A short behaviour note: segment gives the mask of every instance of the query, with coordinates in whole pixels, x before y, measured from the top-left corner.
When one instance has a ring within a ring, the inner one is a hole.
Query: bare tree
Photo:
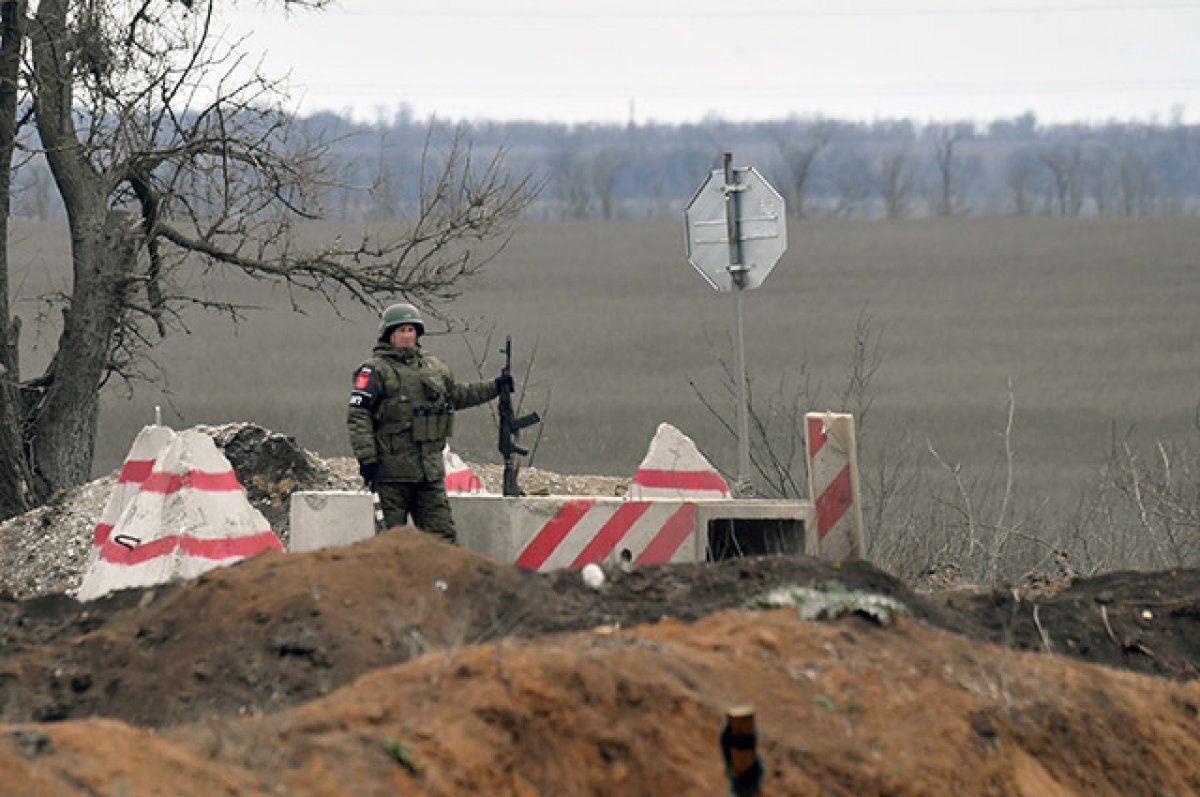
[[[902,150],[894,150],[884,154],[879,160],[875,174],[875,181],[884,202],[886,215],[890,219],[904,218],[908,213],[913,185],[913,181],[909,165],[909,154]]]
[[[1118,191],[1121,211],[1124,216],[1148,216],[1155,197],[1156,187],[1152,171],[1146,162],[1137,152],[1130,150],[1122,155],[1118,168]]]
[[[1035,161],[1024,152],[1018,151],[1009,158],[1005,170],[1005,180],[1011,196],[1013,213],[1018,216],[1025,216],[1033,212],[1038,184]]]
[[[937,192],[932,203],[932,208],[936,216],[953,216],[966,210],[966,172],[959,167],[959,158],[955,157],[954,150],[964,135],[964,125],[939,125],[934,128],[934,164],[937,168]]]
[[[933,206],[935,215],[945,217],[953,215],[955,210],[959,179],[955,171],[954,147],[959,140],[959,131],[954,125],[939,125],[934,132],[933,157],[938,173],[938,191]]]
[[[10,516],[31,505],[39,498],[30,486],[33,479],[27,457],[23,453],[25,416],[17,368],[19,319],[9,319],[9,249],[11,204],[13,188],[11,167],[0,170],[0,265],[0,371],[0,449],[4,454],[0,466],[0,496],[5,496],[0,514]],[[21,91],[20,81],[22,51],[25,43],[27,4],[22,1],[0,3],[0,157],[6,165],[13,163],[20,124],[18,113]]]
[[[1087,187],[1090,191],[1095,208],[1096,216],[1106,216],[1114,214],[1113,197],[1116,192],[1115,187],[1117,180],[1108,149],[1102,146],[1088,153],[1083,165],[1087,180]]]
[[[830,176],[837,198],[832,215],[839,217],[852,217],[863,212],[873,191],[874,182],[870,166],[864,157],[857,152],[838,153],[834,164],[830,169]]]
[[[70,289],[50,299],[61,308],[61,334],[48,366],[35,378],[22,378],[19,357],[20,319],[9,310],[7,254],[0,264],[0,367],[0,516],[9,516],[42,502],[54,489],[70,487],[90,478],[100,390],[111,378],[138,379],[153,345],[181,324],[184,309],[198,306],[237,318],[248,308],[205,292],[206,275],[222,270],[284,283],[291,292],[313,292],[331,303],[347,299],[375,309],[399,295],[429,307],[457,296],[463,280],[479,271],[506,241],[513,223],[537,187],[506,172],[502,152],[478,159],[461,131],[431,130],[421,162],[419,206],[400,234],[381,238],[370,231],[311,245],[300,236],[304,222],[324,215],[316,199],[329,186],[328,143],[308,138],[288,110],[286,88],[246,66],[244,56],[215,36],[214,1],[132,0],[19,0],[4,3],[0,63],[0,146],[10,165],[27,123],[37,132],[35,153],[46,160],[67,215],[72,271]],[[7,246],[12,187],[7,168],[0,189],[0,222]],[[327,0],[282,0],[282,5],[320,8]]]
[[[601,216],[605,221],[615,217],[617,208],[616,189],[617,179],[626,164],[626,156],[620,149],[613,147],[603,147],[596,152],[591,160],[591,182],[594,193],[599,203]]]
[[[801,218],[807,217],[806,200],[811,187],[815,163],[819,154],[828,146],[832,137],[832,128],[827,121],[819,119],[798,129],[794,124],[772,127],[770,134],[788,171],[789,181],[790,204],[795,215]]]
[[[574,219],[582,219],[587,217],[591,204],[591,188],[586,161],[576,141],[564,137],[549,154],[549,162],[550,182],[562,203],[564,217]]]
[[[1053,182],[1053,195],[1059,216],[1078,216],[1082,208],[1083,201],[1082,170],[1082,146],[1077,143],[1069,147],[1057,147],[1040,153],[1039,159],[1049,171]]]

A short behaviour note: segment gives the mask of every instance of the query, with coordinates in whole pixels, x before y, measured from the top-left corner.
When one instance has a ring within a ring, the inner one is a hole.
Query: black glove
[[[513,391],[515,383],[511,375],[506,373],[504,373],[494,379],[499,392],[509,391],[509,392]]]
[[[373,491],[375,490],[379,470],[379,466],[378,462],[373,462],[369,463],[359,463],[359,472],[367,488]]]

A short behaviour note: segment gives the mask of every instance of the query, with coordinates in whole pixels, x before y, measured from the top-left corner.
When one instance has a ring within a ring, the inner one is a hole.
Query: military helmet
[[[425,328],[419,312],[415,306],[405,303],[399,303],[388,306],[382,314],[379,329],[379,339],[385,341],[389,338],[390,332],[394,327],[404,324],[412,324],[416,329],[419,336],[424,334]]]

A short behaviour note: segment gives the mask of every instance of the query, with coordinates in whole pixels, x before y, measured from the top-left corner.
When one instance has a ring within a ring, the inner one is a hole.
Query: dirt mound
[[[1033,600],[1025,599],[1019,591],[955,592],[927,596],[943,627],[979,639],[1017,649],[1043,651],[1153,675],[1190,680],[1200,676],[1200,571],[1190,569],[1159,572],[1115,572],[1087,579],[1076,579],[1065,591]]]
[[[1156,675],[1194,678],[1200,651],[1200,573],[1118,574],[1077,584],[1062,594],[1031,603],[1008,591],[917,596],[903,583],[863,562],[831,564],[800,557],[756,557],[706,564],[610,568],[601,590],[588,588],[575,570],[538,574],[440,543],[413,529],[397,529],[357,545],[302,554],[268,553],[186,583],[122,592],[84,605],[59,595],[27,601],[0,600],[0,720],[11,722],[105,716],[154,727],[212,717],[276,711],[319,697],[376,668],[399,664],[425,653],[511,637],[527,638],[600,626],[620,628],[670,617],[690,622],[724,609],[735,609],[773,588],[792,585],[884,595],[903,603],[913,617],[975,639],[1018,649],[1042,650]]]
[[[402,663],[430,650],[442,650],[509,637],[525,638],[598,626],[623,627],[670,617],[691,621],[725,608],[734,608],[770,588],[788,584],[837,584],[895,596],[913,606],[917,616],[931,616],[902,583],[862,562],[840,568],[799,557],[734,560],[712,565],[658,566],[610,571],[606,586],[597,592],[583,584],[576,570],[541,575],[438,542],[413,529],[397,529],[358,545],[303,554],[269,553],[181,584],[126,591],[83,605],[58,595],[25,602],[0,601],[0,647],[7,652],[0,669],[0,720],[11,722],[105,716],[147,726],[161,726],[211,717],[275,711],[314,699],[376,668]]]
[[[577,571],[534,573],[447,545],[413,529],[395,529],[357,545],[302,554],[268,552],[185,583],[120,592],[83,605],[58,592],[25,599],[0,595],[0,723],[0,784],[16,794],[344,794],[351,783],[355,794],[719,794],[728,791],[716,740],[722,715],[734,703],[756,705],[769,794],[898,795],[939,794],[1200,794],[1200,680],[1200,572],[1118,573],[1057,585],[1053,594],[1006,590],[921,593],[865,562],[827,563],[801,557],[756,557],[698,564],[606,568],[600,588],[587,587]],[[246,424],[214,432],[256,505],[269,508],[293,488],[344,484],[356,475],[298,451],[288,439]],[[17,523],[22,542],[49,537],[36,557],[3,554],[32,572],[56,562],[45,584],[68,577],[57,521],[82,518],[76,492]],[[772,590],[796,606],[755,612],[746,606]],[[904,607],[884,619],[876,607],[879,596]]]
[[[724,794],[728,790],[717,742],[723,712],[734,703],[756,706],[767,795],[1067,795],[1196,794],[1200,788],[1200,738],[1195,735],[1200,688],[1045,656],[980,645],[905,617],[886,627],[853,617],[826,623],[804,622],[792,608],[766,612],[727,611],[690,626],[676,621],[624,629],[464,647],[430,653],[408,664],[374,671],[343,690],[290,711],[263,717],[205,721],[153,734],[115,722],[91,720],[0,730],[0,782],[20,794],[306,795],[480,794],[499,795]]]

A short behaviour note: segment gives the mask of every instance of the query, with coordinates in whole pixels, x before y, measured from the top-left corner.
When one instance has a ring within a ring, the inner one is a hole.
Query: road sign
[[[749,467],[748,394],[745,370],[742,297],[745,290],[759,287],[786,249],[785,200],[751,167],[734,168],[732,152],[725,152],[722,170],[713,170],[684,209],[688,260],[715,290],[732,293],[734,312],[735,368],[736,375],[739,453],[738,475],[733,488],[735,497],[750,497],[753,492],[748,481]]]
[[[737,287],[748,289],[759,287],[787,248],[785,202],[781,195],[752,167],[731,168],[732,180],[727,184],[725,170],[713,170],[685,208],[688,261],[717,291],[730,291]],[[731,221],[726,206],[736,208],[736,218]],[[730,229],[735,230],[731,247]],[[740,286],[736,279],[739,273],[742,278]]]

